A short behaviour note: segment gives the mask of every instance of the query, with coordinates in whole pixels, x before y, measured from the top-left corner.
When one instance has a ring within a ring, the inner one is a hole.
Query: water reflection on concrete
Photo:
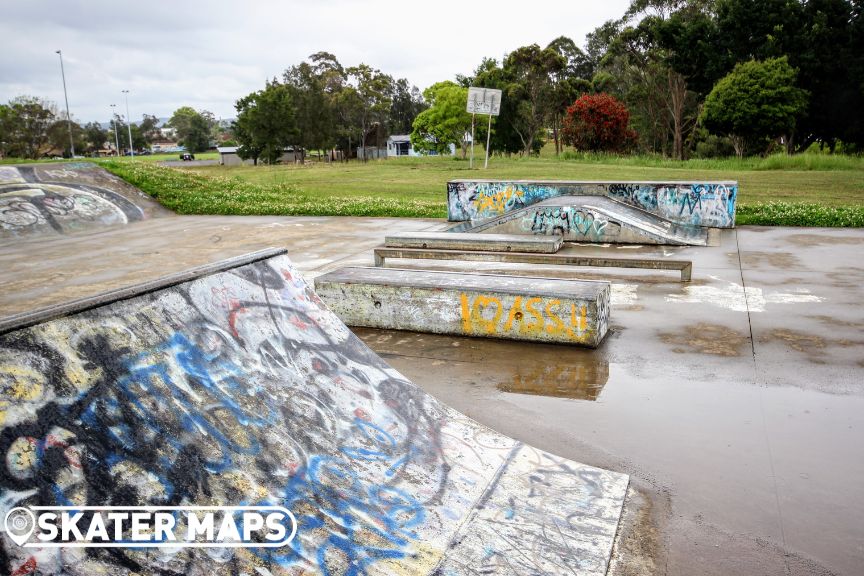
[[[569,346],[450,336],[386,330],[354,328],[355,333],[368,345],[398,370],[410,372],[417,362],[433,364],[436,380],[449,382],[459,386],[466,385],[488,389],[496,389],[501,392],[594,401],[598,398],[609,378],[609,363],[604,350],[593,350]]]
[[[504,392],[586,400],[596,400],[609,378],[609,365],[604,356],[594,351],[584,351],[584,354],[570,354],[566,362],[560,361],[547,365],[533,365],[514,374],[511,380],[500,382],[495,388]]]

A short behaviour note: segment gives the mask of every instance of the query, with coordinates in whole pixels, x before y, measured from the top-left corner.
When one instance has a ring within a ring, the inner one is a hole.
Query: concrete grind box
[[[315,279],[316,292],[347,325],[437,333],[571,344],[598,347],[608,330],[611,291],[609,282],[570,280],[375,268],[344,268]]]

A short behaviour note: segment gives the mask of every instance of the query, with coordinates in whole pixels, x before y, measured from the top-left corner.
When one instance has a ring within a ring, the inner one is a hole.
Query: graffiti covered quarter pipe
[[[281,505],[297,516],[298,536],[283,548],[205,548],[114,549],[19,548],[5,532],[0,539],[0,573],[7,574],[371,574],[605,574],[629,477],[554,456],[492,431],[435,400],[379,359],[324,306],[280,251],[269,250],[62,307],[0,321],[0,422],[3,462],[0,472],[0,514],[19,505]]]
[[[173,214],[147,195],[99,166],[85,162],[39,164],[16,166],[0,166],[0,241],[99,231],[107,227],[124,225],[153,217]]]

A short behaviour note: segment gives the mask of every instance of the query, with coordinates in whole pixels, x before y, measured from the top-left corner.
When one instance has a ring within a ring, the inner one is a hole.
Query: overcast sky
[[[165,118],[182,105],[212,111],[217,117],[233,117],[235,100],[264,86],[264,82],[319,51],[332,52],[345,67],[365,62],[396,78],[405,78],[422,90],[435,82],[472,72],[484,56],[499,58],[520,46],[537,43],[543,46],[562,34],[584,47],[585,35],[607,20],[622,16],[630,0],[475,1],[435,0],[424,1],[272,0],[225,1],[221,0],[140,0],[107,2],[99,0],[5,0],[0,21],[0,104],[22,94],[37,96],[64,106],[58,49],[62,49],[71,114],[76,121],[109,120],[112,102],[125,115],[124,89],[129,89],[130,116],[137,121],[144,112]]]

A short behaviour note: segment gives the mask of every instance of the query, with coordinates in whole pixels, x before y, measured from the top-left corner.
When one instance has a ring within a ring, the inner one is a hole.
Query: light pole
[[[71,118],[69,110],[68,96],[66,87],[64,65],[63,67],[62,50],[56,50],[56,53],[60,56],[61,72],[61,76],[63,81],[64,97],[66,106],[67,118],[67,125],[69,133],[71,154],[73,158],[75,155],[74,143],[71,125]]]
[[[130,147],[130,154],[134,159],[134,148],[132,143],[131,122],[131,117],[129,113],[128,96],[129,90],[122,90],[122,93],[124,93],[126,101],[127,119],[128,120],[127,125]]]
[[[115,151],[117,156],[119,157],[119,140],[117,130],[117,123],[116,104],[111,104],[112,112],[112,122],[114,130],[115,136]]]

